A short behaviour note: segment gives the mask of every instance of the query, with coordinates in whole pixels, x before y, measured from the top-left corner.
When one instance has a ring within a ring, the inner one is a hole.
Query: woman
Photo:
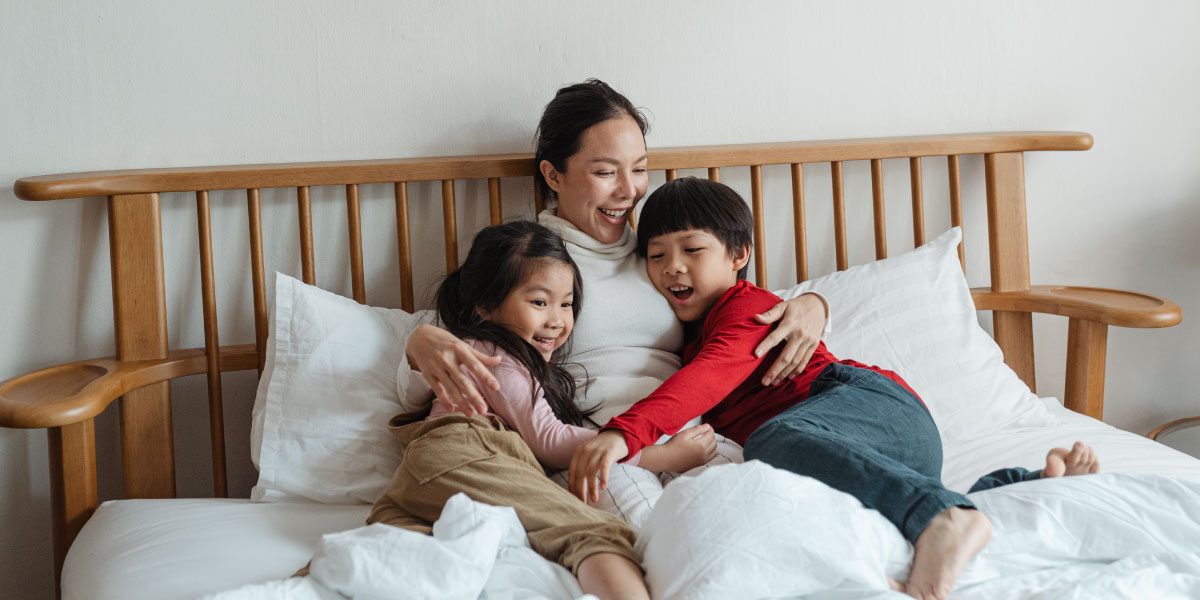
[[[598,79],[561,88],[542,114],[535,141],[535,159],[540,175],[534,182],[547,207],[539,216],[539,222],[558,232],[581,270],[590,301],[577,322],[571,361],[578,388],[576,403],[584,410],[596,409],[591,419],[600,426],[654,390],[681,366],[683,328],[648,280],[643,262],[635,255],[636,239],[627,223],[636,203],[644,197],[648,185],[645,118],[628,99]],[[483,398],[463,369],[471,371],[483,384],[496,388],[498,384],[487,368],[497,363],[446,331],[427,325],[414,330],[405,348],[408,360],[449,408],[472,415],[485,409]],[[779,383],[801,372],[824,332],[828,310],[823,297],[810,293],[780,304],[758,318],[763,323],[779,322],[777,326],[755,349],[759,356],[782,341],[787,344],[765,376],[764,385]]]
[[[636,256],[636,237],[627,223],[636,203],[644,196],[648,185],[645,118],[630,101],[603,82],[594,79],[560,89],[544,110],[535,139],[535,159],[539,173],[534,182],[547,207],[537,220],[563,237],[570,255],[580,269],[589,298],[587,309],[579,314],[567,367],[576,382],[576,403],[598,428],[649,394],[682,367],[683,327],[649,281],[643,260]],[[447,332],[429,325],[415,329],[406,346],[407,362],[418,370],[448,410],[473,415],[487,410],[483,398],[465,371],[472,372],[481,384],[497,390],[498,384],[487,368],[497,363]],[[787,345],[765,375],[764,383],[781,382],[800,373],[814,351],[826,324],[825,300],[813,293],[776,306],[759,320],[780,323],[755,349],[761,355],[785,339]],[[649,515],[662,488],[659,477],[642,468],[619,465],[611,470],[605,495],[593,506],[619,516],[638,530]],[[742,461],[741,448],[719,436],[717,455],[708,465]],[[565,471],[552,478],[567,488]],[[400,375],[410,381],[417,379],[404,372]],[[664,474],[661,482],[674,476]]]

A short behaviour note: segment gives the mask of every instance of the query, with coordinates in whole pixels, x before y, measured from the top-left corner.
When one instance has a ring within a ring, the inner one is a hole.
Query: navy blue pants
[[[974,508],[973,503],[962,494],[946,489],[940,480],[943,458],[940,436],[932,417],[918,398],[896,382],[870,370],[835,363],[824,368],[812,385],[809,398],[765,422],[747,440],[743,451],[746,460],[757,459],[776,467],[811,477],[857,498],[867,507],[881,512],[913,544],[934,517],[951,506]],[[1037,478],[1042,472],[1016,468],[999,470],[982,477],[969,491],[973,492]]]

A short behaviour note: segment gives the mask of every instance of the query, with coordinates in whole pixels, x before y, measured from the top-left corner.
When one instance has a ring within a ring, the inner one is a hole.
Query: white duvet
[[[697,477],[681,478],[666,488],[638,537],[651,592],[658,598],[908,598],[888,589],[884,575],[904,580],[913,550],[893,525],[849,496],[810,479],[753,462],[711,468]],[[954,591],[953,598],[1200,598],[1200,480],[1146,475],[1104,474],[1021,483],[969,495],[993,523],[993,540],[968,566]],[[532,553],[512,509],[480,505],[459,494],[449,502],[431,537],[379,525],[324,536],[313,559],[311,576],[248,586],[215,596],[221,600],[287,598],[410,598],[576,598],[582,593],[568,571]]]

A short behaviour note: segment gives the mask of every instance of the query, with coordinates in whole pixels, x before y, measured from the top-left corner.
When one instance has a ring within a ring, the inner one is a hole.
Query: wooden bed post
[[[91,516],[98,505],[94,424],[92,418],[75,424],[48,429],[48,449],[52,506],[52,522],[56,597],[61,597],[61,572],[67,551],[82,527]]]
[[[109,229],[117,359],[124,361],[166,358],[168,353],[165,291],[161,236],[160,206],[158,194],[109,196]],[[168,382],[160,382],[127,393],[121,398],[120,411],[124,498],[171,498],[175,496],[173,444]]]
[[[1068,328],[1066,375],[1064,393],[1064,407],[1101,421],[1103,415],[1104,387],[1107,334],[1108,326],[1101,322],[1070,318]]]
[[[985,154],[985,169],[990,259],[991,285],[993,292],[1026,291],[1030,289],[1027,228],[1023,165],[1023,152]],[[1003,352],[1005,361],[1027,385],[1031,391],[1035,391],[1034,351],[1031,313],[995,310],[993,314],[994,338]]]

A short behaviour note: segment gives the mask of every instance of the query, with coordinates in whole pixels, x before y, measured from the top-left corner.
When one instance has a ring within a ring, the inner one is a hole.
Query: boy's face
[[[690,322],[703,319],[716,302],[731,287],[737,283],[737,273],[748,261],[750,248],[743,248],[736,258],[731,258],[729,251],[717,237],[705,230],[690,229],[653,237],[647,243],[647,273],[653,285],[668,301],[672,309],[681,321]]]

